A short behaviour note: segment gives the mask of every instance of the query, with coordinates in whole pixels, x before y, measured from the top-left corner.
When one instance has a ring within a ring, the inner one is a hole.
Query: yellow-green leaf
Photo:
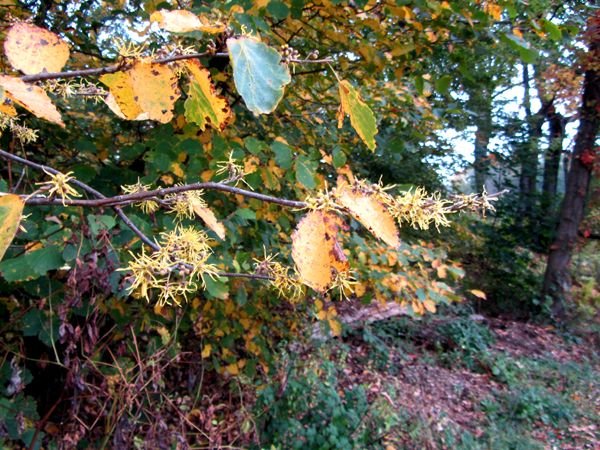
[[[190,199],[191,203],[195,213],[205,222],[206,226],[215,232],[221,240],[224,240],[226,232],[225,228],[221,222],[219,222],[212,210],[205,206],[199,201],[195,199]]]
[[[0,196],[0,259],[1,261],[5,253],[16,234],[21,218],[22,213],[24,206],[24,201],[17,195],[9,194],[7,195]]]
[[[365,226],[372,234],[392,247],[397,248],[400,244],[399,233],[394,218],[375,194],[371,192],[363,191],[360,187],[347,185],[341,185],[336,189],[335,194],[337,201],[349,211],[355,219]]]
[[[207,124],[220,131],[224,129],[231,118],[232,114],[226,99],[216,94],[214,85],[211,81],[209,71],[201,66],[197,60],[186,61],[186,66],[190,75],[190,82],[188,96],[184,104],[185,112],[185,116],[188,122],[195,122],[203,132]]]
[[[26,74],[35,74],[43,72],[59,72],[65,65],[69,57],[69,46],[55,34],[47,30],[31,24],[21,22],[13,25],[8,31],[4,45],[5,53],[12,67]]]
[[[196,31],[200,31],[211,34],[223,33],[226,29],[226,24],[216,21],[211,21],[204,16],[198,16],[187,10],[173,10],[171,11],[162,9],[151,14],[150,19],[151,22],[157,22],[159,27],[170,32],[181,33]]]
[[[339,85],[339,89],[341,101],[340,107],[338,113],[338,128],[342,127],[344,118],[347,113],[350,117],[351,124],[360,137],[370,150],[374,151],[376,147],[376,143],[374,137],[378,131],[375,117],[372,111],[369,107],[361,98],[359,94],[347,80],[340,80]]]

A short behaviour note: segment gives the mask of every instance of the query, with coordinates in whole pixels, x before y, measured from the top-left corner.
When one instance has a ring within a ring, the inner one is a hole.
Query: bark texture
[[[556,237],[550,249],[543,287],[543,294],[552,297],[552,311],[556,319],[561,320],[565,318],[566,306],[571,299],[571,289],[572,281],[570,271],[570,265],[572,253],[577,241],[578,230],[584,215],[587,197],[594,163],[589,156],[594,154],[596,138],[598,133],[600,117],[600,78],[596,68],[600,59],[600,13],[591,19],[587,33],[590,40],[589,53],[589,68],[585,73],[583,98],[579,116],[580,122],[576,138],[571,168],[568,175],[566,192],[561,207],[559,224]]]

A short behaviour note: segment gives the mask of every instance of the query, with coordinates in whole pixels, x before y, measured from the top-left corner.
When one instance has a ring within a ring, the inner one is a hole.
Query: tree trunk
[[[528,219],[528,226],[532,222],[537,190],[539,144],[542,133],[542,128],[546,117],[546,113],[554,100],[542,103],[540,110],[533,115],[531,111],[530,88],[530,78],[528,65],[523,65],[523,71],[524,98],[523,105],[525,110],[528,134],[527,141],[521,149],[520,156],[521,170],[519,178],[520,202],[520,207],[522,214],[521,219]]]
[[[474,158],[474,185],[473,187],[475,192],[481,192],[485,185],[489,169],[488,148],[492,131],[492,98],[484,92],[478,100],[474,109],[478,113],[475,120],[476,130],[475,135]]]
[[[546,118],[548,119],[550,130],[550,142],[545,154],[542,193],[541,216],[547,218],[553,218],[558,188],[558,179],[560,163],[563,147],[565,120],[561,114],[555,111],[553,106],[548,111]]]
[[[565,121],[564,117],[552,107],[548,112],[547,117],[550,129],[550,141],[549,146],[546,152],[544,166],[543,193],[551,197],[557,196],[558,177],[560,162],[563,149],[562,145],[564,137]]]
[[[585,73],[583,98],[579,116],[580,122],[576,138],[575,146],[567,182],[567,187],[561,208],[559,224],[555,240],[550,249],[543,287],[543,294],[552,297],[552,313],[557,320],[564,320],[566,313],[566,304],[572,300],[570,291],[572,282],[569,269],[572,252],[577,240],[578,229],[584,216],[587,194],[589,189],[593,165],[594,146],[599,127],[600,113],[600,77],[592,63]],[[591,39],[589,51],[589,61],[600,61],[600,14],[597,14],[591,21],[588,33]]]

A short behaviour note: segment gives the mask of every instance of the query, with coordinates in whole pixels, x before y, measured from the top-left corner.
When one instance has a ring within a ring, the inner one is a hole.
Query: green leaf
[[[219,278],[214,279],[207,275],[205,278],[206,289],[209,295],[215,298],[222,299],[226,299],[229,293],[229,289],[228,285]]]
[[[438,92],[442,94],[443,94],[447,93],[452,81],[452,77],[449,75],[444,75],[435,82],[435,87]]]
[[[295,172],[297,181],[304,185],[308,189],[313,189],[317,186],[314,178],[314,174],[316,171],[318,166],[318,162],[309,159],[308,157],[302,155],[297,158],[296,163],[296,168]]]
[[[550,21],[544,19],[543,23],[543,27],[545,31],[550,37],[553,41],[560,41],[562,38],[562,33],[560,29],[557,25]]]
[[[6,260],[0,263],[0,272],[7,282],[23,281],[30,279],[35,279],[43,275],[49,271],[60,268],[65,263],[62,257],[62,253],[57,246],[49,246],[25,254],[18,257]]]
[[[237,90],[242,97],[248,109],[256,115],[269,113],[273,111],[283,96],[284,88],[291,80],[290,72],[287,66],[281,64],[281,56],[277,51],[253,37],[244,36],[239,38],[231,38],[227,40],[227,45],[233,70],[234,81]]]
[[[249,220],[256,220],[256,213],[252,210],[248,208],[241,208],[236,211],[236,215],[244,219]]]
[[[90,229],[92,235],[97,236],[101,230],[108,230],[113,229],[116,224],[114,217],[106,215],[98,215],[88,214],[87,218]]]
[[[251,136],[244,139],[244,145],[249,152],[254,155],[256,155],[260,154],[263,150],[267,148],[267,146],[264,142],[259,140],[254,137]]]
[[[274,18],[278,20],[283,20],[288,16],[290,12],[290,8],[284,3],[278,0],[274,0],[269,3],[266,9],[269,14]]]
[[[513,34],[501,34],[500,39],[507,43],[512,49],[518,51],[521,58],[525,63],[533,64],[537,60],[538,54],[536,50],[525,40]]]
[[[293,161],[293,156],[291,148],[287,145],[278,141],[276,141],[271,144],[271,148],[275,154],[275,160],[276,164],[282,168],[287,170],[291,168]]]
[[[27,261],[37,275],[43,275],[49,271],[60,268],[64,263],[62,256],[62,251],[56,246],[48,246],[26,254]]]
[[[332,156],[332,160],[333,164],[336,169],[341,167],[345,165],[347,161],[347,159],[345,154],[337,145],[333,150]]]

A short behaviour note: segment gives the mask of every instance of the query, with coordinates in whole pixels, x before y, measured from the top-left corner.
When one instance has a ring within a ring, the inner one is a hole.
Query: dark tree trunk
[[[474,185],[473,187],[475,192],[481,192],[485,184],[488,175],[489,167],[488,148],[491,136],[493,124],[492,123],[492,100],[489,95],[485,98],[480,98],[476,108],[477,116],[475,120],[476,127],[474,153]]]
[[[528,65],[523,65],[523,71],[524,97],[523,105],[525,110],[527,124],[528,136],[527,142],[521,148],[519,158],[521,166],[521,170],[519,178],[520,206],[522,214],[521,218],[531,221],[533,214],[537,186],[539,143],[542,133],[542,129],[546,116],[546,112],[553,101],[543,103],[541,108],[537,113],[532,114],[531,110],[529,88],[530,78]]]
[[[563,150],[563,143],[565,123],[564,117],[559,113],[555,111],[554,107],[550,107],[546,117],[549,122],[550,132],[550,142],[545,154],[542,192],[541,217],[551,218],[554,214],[555,205],[558,189],[558,179],[560,163]]]
[[[577,240],[578,229],[583,218],[592,173],[594,148],[599,127],[600,113],[600,77],[592,64],[585,73],[583,98],[579,116],[580,122],[570,169],[567,181],[567,187],[561,208],[559,224],[556,237],[550,249],[543,287],[543,294],[552,297],[552,310],[554,317],[558,320],[564,320],[566,313],[566,305],[571,299],[571,287],[570,264],[572,252]],[[598,13],[591,21],[588,33],[591,39],[589,51],[590,61],[600,61],[600,17]]]
[[[559,167],[563,149],[562,145],[564,136],[565,120],[563,116],[555,111],[554,108],[550,108],[547,115],[550,129],[550,143],[545,155],[543,185],[543,193],[550,197],[556,196],[557,194]]]

